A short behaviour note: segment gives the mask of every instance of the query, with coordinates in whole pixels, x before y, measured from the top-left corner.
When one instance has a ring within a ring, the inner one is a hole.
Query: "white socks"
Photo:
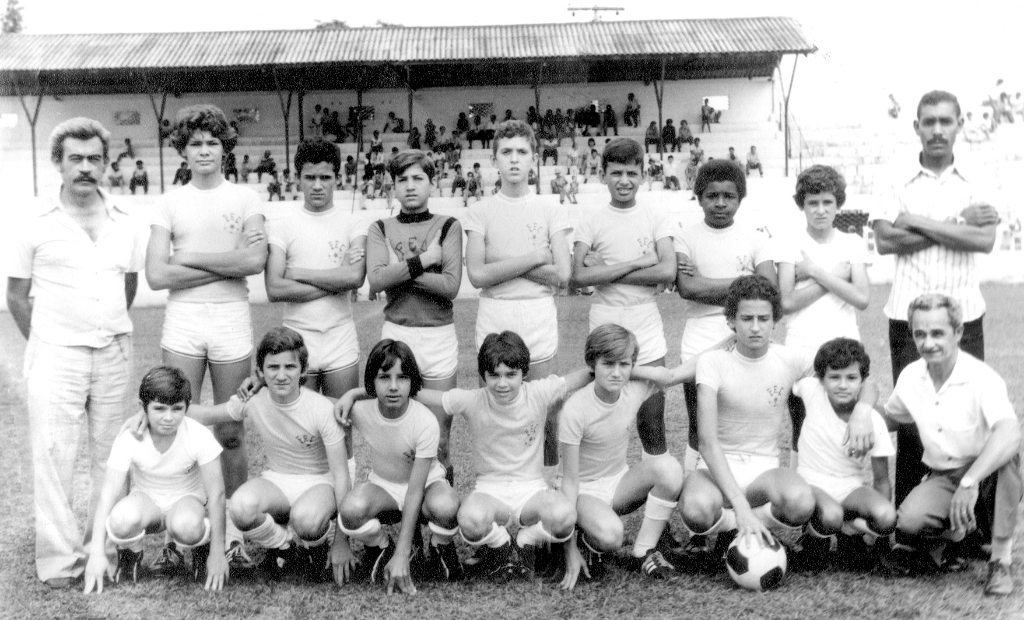
[[[647,497],[643,520],[636,537],[632,553],[634,557],[643,557],[648,550],[654,548],[659,540],[670,517],[677,506],[677,502],[671,502],[655,496],[649,493]]]
[[[498,548],[509,542],[511,538],[506,528],[498,525],[492,522],[491,530],[481,540],[475,541],[466,539],[465,534],[461,533],[464,541],[471,546],[476,547],[485,545],[492,548]]]
[[[362,526],[355,529],[349,529],[342,524],[339,516],[339,526],[342,532],[350,538],[358,541],[362,543],[366,546],[373,546],[381,548],[387,547],[390,541],[379,520],[377,519],[371,519]]]
[[[254,528],[244,533],[245,538],[261,547],[268,549],[277,548],[282,549],[288,546],[292,539],[290,531],[284,527],[276,523],[270,515],[266,515],[264,521]]]

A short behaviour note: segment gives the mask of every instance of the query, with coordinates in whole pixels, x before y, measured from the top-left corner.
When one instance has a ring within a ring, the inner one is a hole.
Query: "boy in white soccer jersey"
[[[328,581],[332,568],[334,579],[340,586],[348,577],[354,562],[346,537],[337,533],[328,545],[331,523],[350,486],[343,432],[334,419],[332,401],[301,386],[308,363],[308,352],[299,333],[285,327],[269,330],[260,343],[256,353],[257,370],[267,387],[243,403],[234,395],[227,403],[213,407],[193,405],[189,414],[205,424],[219,423],[225,420],[250,420],[261,437],[268,466],[259,477],[250,480],[238,489],[229,509],[230,517],[248,540],[266,549],[266,555],[261,567],[272,580],[280,577],[283,569],[302,572],[312,581]]]
[[[694,192],[704,213],[703,219],[699,222],[681,227],[674,237],[674,247],[678,261],[677,288],[680,297],[686,300],[686,320],[681,341],[681,360],[685,361],[733,334],[722,311],[729,287],[736,278],[743,275],[760,274],[774,284],[777,278],[767,235],[750,226],[736,223],[735,216],[746,194],[746,176],[739,167],[724,159],[711,161],[701,167],[694,186]],[[688,472],[693,470],[697,456],[697,385],[688,381],[683,387],[688,417],[688,445],[683,468]]]
[[[178,111],[174,145],[194,174],[190,184],[159,198],[146,253],[146,279],[153,290],[169,289],[161,343],[163,363],[183,369],[193,390],[192,402],[198,403],[205,373],[209,366],[214,403],[225,403],[250,372],[253,345],[246,277],[263,271],[267,255],[261,199],[248,187],[227,182],[221,173],[222,154],[232,151],[238,136],[220,109],[211,105],[195,105]],[[224,451],[221,457],[228,499],[247,478],[248,461],[245,446],[244,425],[229,420],[213,429]],[[229,552],[234,560],[243,559],[243,549],[229,527]]]
[[[563,469],[562,492],[577,509],[577,536],[579,545],[566,544],[566,573],[561,586],[572,590],[582,568],[591,579],[599,579],[604,569],[602,554],[616,551],[623,542],[623,525],[619,515],[628,514],[644,504],[644,517],[632,550],[632,556],[638,559],[642,574],[661,580],[672,575],[674,568],[656,547],[676,506],[683,481],[682,466],[669,453],[643,460],[629,468],[626,461],[630,425],[646,399],[663,388],[694,376],[696,358],[675,369],[635,367],[639,347],[635,336],[619,324],[602,324],[592,331],[586,342],[585,359],[595,380],[566,400],[559,421],[559,439],[561,444]]]
[[[320,139],[300,142],[294,159],[304,203],[301,209],[291,209],[287,216],[267,222],[269,251],[265,273],[266,288],[270,301],[286,303],[282,324],[301,334],[309,354],[305,386],[335,400],[358,385],[359,344],[351,307],[351,293],[362,285],[365,275],[366,224],[363,220],[338,208],[332,200],[341,166],[340,152],[334,144]],[[352,453],[350,440],[345,446],[351,462]]]
[[[102,594],[104,579],[110,571],[104,549],[108,537],[118,545],[118,563],[113,574],[113,582],[126,579],[136,582],[143,556],[142,541],[146,534],[167,529],[173,542],[155,564],[156,572],[183,568],[177,547],[192,549],[192,578],[209,590],[220,590],[229,576],[225,557],[224,486],[219,459],[221,448],[209,430],[194,420],[185,417],[191,398],[189,382],[179,369],[163,366],[150,370],[141,380],[139,396],[143,409],[143,428],[141,438],[122,432],[114,442],[95,516],[90,553],[85,572],[84,593],[93,589]],[[121,498],[129,476],[132,482],[131,493]]]
[[[719,534],[714,550],[701,558],[717,569],[727,544],[736,535],[749,537],[749,542],[773,540],[769,528],[785,536],[784,543],[793,543],[802,526],[814,515],[815,499],[811,488],[794,470],[780,467],[779,431],[787,408],[787,400],[794,382],[813,373],[813,357],[806,352],[771,343],[770,338],[776,321],[781,317],[781,305],[777,288],[763,276],[740,276],[730,285],[725,303],[725,317],[736,334],[736,348],[730,351],[716,350],[701,356],[697,363],[699,457],[696,470],[686,479],[680,499],[684,523],[694,535]],[[868,383],[861,391],[856,407],[872,407],[877,399],[877,387]]]
[[[667,348],[661,316],[655,301],[656,294],[675,281],[676,263],[672,238],[673,226],[664,216],[648,205],[637,203],[636,195],[643,180],[643,146],[628,138],[616,138],[605,146],[602,156],[602,178],[610,193],[610,204],[584,214],[575,235],[572,282],[575,287],[596,287],[589,317],[590,330],[607,323],[619,324],[634,334],[639,344],[638,365],[663,366]],[[643,404],[638,415],[638,429],[645,454],[663,454],[666,450],[664,423],[664,393],[655,390]]]
[[[476,344],[479,350],[488,334],[510,330],[521,336],[531,354],[530,367],[536,377],[547,377],[554,369],[553,364],[558,345],[558,324],[554,296],[569,280],[571,267],[567,234],[571,230],[565,208],[547,206],[531,189],[528,183],[528,172],[537,161],[536,142],[533,130],[525,122],[513,120],[499,124],[493,141],[492,163],[498,170],[502,184],[499,193],[470,207],[463,222],[467,233],[466,265],[470,282],[481,290],[476,323]],[[553,425],[545,431],[545,464],[557,464],[557,444],[554,439],[557,430]]]
[[[387,591],[390,595],[395,586],[409,595],[417,592],[409,573],[414,537],[421,515],[426,518],[431,532],[430,555],[432,574],[442,580],[456,580],[462,577],[462,569],[453,541],[457,528],[458,496],[445,479],[445,470],[436,460],[440,432],[434,415],[424,404],[409,400],[421,390],[422,382],[412,350],[402,342],[386,339],[378,343],[368,355],[362,395],[375,399],[355,403],[343,421],[351,424],[365,440],[370,461],[370,473],[367,481],[356,486],[345,498],[340,506],[339,523],[342,531],[353,539],[362,542],[367,549],[361,561],[372,583],[386,575]],[[402,515],[397,542],[393,544],[378,518],[383,512],[398,510]]]
[[[891,500],[888,459],[896,454],[885,421],[877,411],[871,411],[874,445],[868,456],[854,456],[845,442],[848,421],[870,369],[870,360],[862,344],[849,338],[836,338],[823,344],[814,358],[815,377],[800,379],[793,387],[793,394],[803,400],[806,412],[800,437],[797,472],[811,487],[815,500],[814,515],[808,523],[802,541],[802,550],[797,556],[798,564],[815,570],[827,566],[832,536],[841,531],[866,535],[873,544],[886,545],[888,536],[896,529],[896,510]]]

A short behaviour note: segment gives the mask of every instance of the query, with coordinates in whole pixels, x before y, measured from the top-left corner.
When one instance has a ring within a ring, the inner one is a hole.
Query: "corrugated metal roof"
[[[0,71],[37,71],[234,67],[272,64],[285,66],[330,63],[419,63],[554,58],[769,53],[808,53],[816,50],[794,19],[785,17],[726,19],[645,21],[619,21],[536,25],[369,28],[341,30],[315,30],[47,35],[14,34],[0,36]]]

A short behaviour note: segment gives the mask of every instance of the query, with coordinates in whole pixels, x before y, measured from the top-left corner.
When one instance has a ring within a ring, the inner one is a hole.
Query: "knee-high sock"
[[[339,526],[342,532],[347,535],[351,539],[357,540],[367,546],[373,546],[381,548],[387,547],[390,541],[379,520],[375,518],[366,522],[363,526],[353,529],[349,529],[339,522]]]
[[[490,531],[484,537],[477,541],[473,541],[466,538],[463,532],[462,537],[465,542],[471,546],[476,547],[485,545],[492,548],[498,548],[509,542],[511,539],[507,529],[494,523],[493,523]]]
[[[772,513],[772,504],[769,502],[753,509],[754,514],[758,517],[767,528],[775,534],[781,533],[785,535],[798,534],[803,528],[803,526],[794,526],[784,523]]]
[[[141,530],[138,534],[125,538],[120,538],[114,535],[111,530],[109,516],[106,522],[106,530],[109,540],[115,544],[119,548],[128,549],[136,553],[143,550],[142,542],[145,535],[145,529]]]
[[[275,548],[285,548],[291,541],[291,536],[289,530],[276,523],[270,515],[266,515],[264,521],[254,528],[243,533],[246,539],[264,548],[270,549]]]
[[[643,557],[649,549],[654,548],[659,540],[670,517],[677,506],[677,502],[664,500],[649,493],[647,497],[643,521],[637,534],[632,553],[634,557]]]

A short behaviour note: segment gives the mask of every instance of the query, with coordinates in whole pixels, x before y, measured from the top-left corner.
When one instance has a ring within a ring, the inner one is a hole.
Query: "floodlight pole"
[[[662,134],[663,98],[667,58],[661,57],[660,80],[655,79],[653,84],[655,91],[658,110],[658,138],[659,160],[664,152],[664,144]],[[645,140],[645,151],[646,149],[646,138]]]
[[[37,97],[34,113],[30,113],[18,83],[16,74],[11,71],[11,78],[15,91],[24,110],[30,125],[30,131],[32,155],[33,185],[34,196],[38,196],[36,137],[36,126],[40,110],[44,89],[37,71],[36,78],[38,88]]]
[[[412,131],[414,117],[413,112],[413,104],[414,92],[411,80],[411,66],[407,64],[404,66],[406,78],[408,101],[408,132]]]

